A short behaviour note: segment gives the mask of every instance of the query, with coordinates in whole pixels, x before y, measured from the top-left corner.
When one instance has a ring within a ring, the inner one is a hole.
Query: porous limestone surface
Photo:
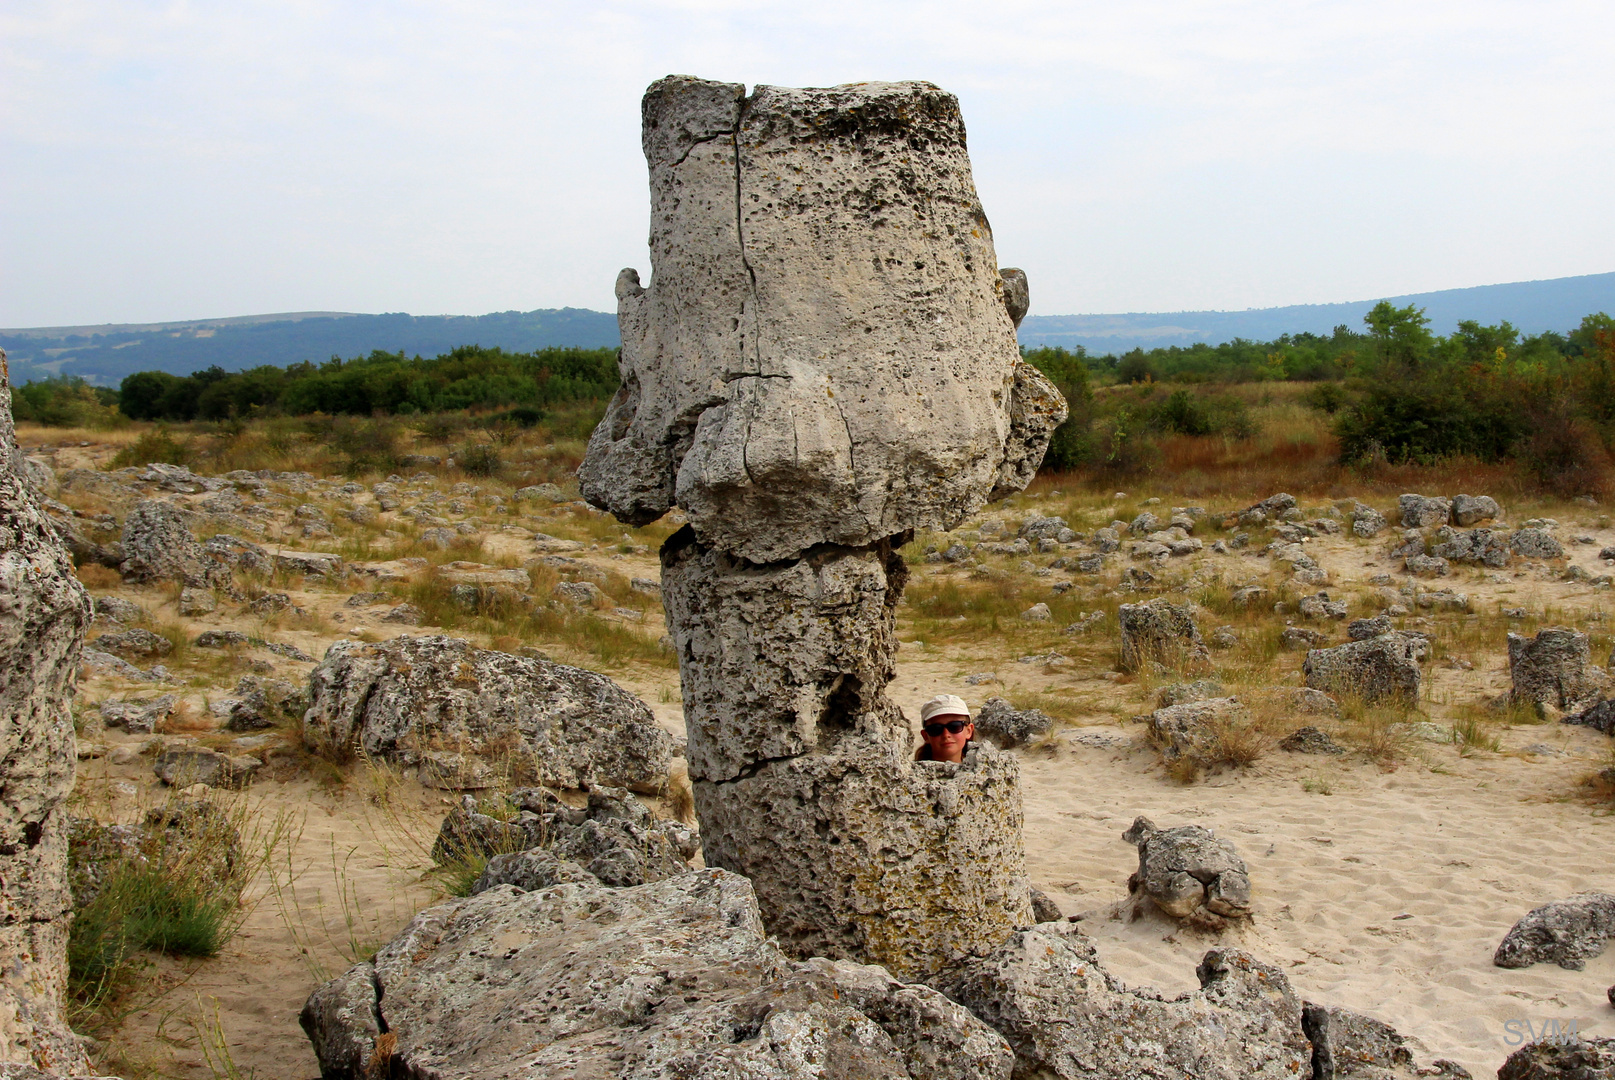
[[[310,705],[302,721],[306,742],[339,761],[358,754],[419,766],[432,753],[469,755],[542,783],[568,788],[605,784],[649,791],[662,787],[676,747],[674,738],[657,725],[650,708],[603,675],[541,659],[478,648],[469,641],[438,635],[415,637],[405,635],[375,644],[346,640],[334,643],[310,676]]]
[[[820,744],[849,732],[882,731],[895,741],[908,739],[907,724],[881,693],[895,671],[896,638],[894,612],[909,572],[889,543],[863,548],[826,548],[792,563],[757,566],[694,542],[693,530],[680,530],[663,548],[663,599],[681,670],[691,780],[728,781],[763,762],[813,752]]]
[[[749,776],[721,783],[702,781],[693,784],[706,862],[752,878],[769,932],[795,957],[818,955],[879,963],[901,977],[924,978],[961,959],[987,952],[1016,929],[1031,924],[1029,885],[1024,876],[1023,819],[1018,762],[984,744],[972,750],[961,764],[911,761],[904,749],[877,738],[847,737],[831,751],[766,763]]]
[[[618,280],[622,386],[592,438],[578,478],[585,498],[631,524],[653,521],[677,503],[702,541],[757,563],[794,558],[817,543],[866,546],[911,528],[952,528],[990,499],[1024,487],[1067,409],[1055,388],[1020,357],[988,225],[973,184],[958,101],[928,82],[869,83],[821,89],[758,88],[672,76],[650,86],[643,103],[644,150],[650,172],[652,283],[645,289],[636,271],[625,270]],[[1008,299],[1024,299],[1024,283],[1016,280]]]
[[[76,761],[75,734],[69,711],[84,635],[91,618],[91,602],[74,573],[68,551],[19,475],[5,355],[0,351],[0,743],[6,750],[0,761],[0,1060],[65,1074],[89,1072],[85,1053],[59,1012],[67,975],[66,948],[71,900],[67,880],[68,821],[65,801],[73,786]]]
[[[1545,705],[1568,711],[1587,707],[1597,699],[1605,681],[1601,671],[1590,664],[1590,638],[1585,632],[1566,627],[1545,627],[1529,638],[1513,633],[1507,635],[1512,698],[1518,702],[1533,705],[1539,709]]]
[[[972,1014],[928,987],[902,983],[881,969],[821,959],[794,965],[768,940],[749,884],[735,875],[711,868],[625,890],[573,883],[524,894],[507,885],[425,910],[370,962],[358,965],[313,993],[301,1017],[327,1078],[357,1078],[383,1074],[490,1080],[568,1076],[658,1080],[702,1076],[749,1080],[812,1076],[906,1080],[1010,1080],[1012,1057],[1003,1039]]]
[[[962,966],[936,985],[951,999],[963,1004],[1006,1036],[1016,1057],[1015,1077],[1042,1080],[1104,1080],[1145,1076],[1162,1080],[1289,1080],[1310,1075],[1311,1047],[1302,1029],[1302,1004],[1282,971],[1236,949],[1212,949],[1197,968],[1201,989],[1170,998],[1148,989],[1129,990],[1102,967],[1093,942],[1071,923],[1047,923],[1014,934],[990,955]]]

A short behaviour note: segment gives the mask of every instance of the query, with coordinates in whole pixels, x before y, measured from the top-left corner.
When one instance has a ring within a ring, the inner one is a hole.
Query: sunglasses
[[[951,734],[959,734],[973,722],[966,720],[954,720],[944,723],[925,724],[922,729],[927,737],[938,737],[945,731]]]

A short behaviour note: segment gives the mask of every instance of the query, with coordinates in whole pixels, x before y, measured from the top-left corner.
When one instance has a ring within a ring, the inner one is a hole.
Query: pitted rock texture
[[[1413,1056],[1402,1036],[1392,1027],[1372,1018],[1346,1009],[1316,1005],[1309,1002],[1303,1005],[1303,1029],[1313,1047],[1312,1080],[1343,1080],[1348,1077],[1370,1074],[1377,1076],[1397,1075],[1387,1071],[1412,1066]]]
[[[1124,671],[1135,671],[1148,661],[1155,661],[1175,669],[1192,669],[1207,664],[1209,654],[1188,605],[1175,605],[1161,597],[1142,604],[1123,604],[1118,612],[1121,635],[1120,668]]]
[[[122,534],[122,548],[125,560],[120,569],[124,576],[135,582],[171,580],[194,586],[228,584],[229,569],[205,550],[190,530],[187,512],[165,499],[148,499],[137,503],[125,519]]]
[[[1572,1036],[1542,1040],[1528,1044],[1511,1053],[1497,1073],[1498,1080],[1615,1080],[1615,1038],[1587,1038]]]
[[[1423,636],[1393,631],[1331,648],[1310,650],[1302,665],[1306,686],[1335,695],[1355,695],[1367,702],[1400,699],[1410,704],[1417,701],[1421,682],[1420,662],[1428,652],[1428,642]]]
[[[68,822],[65,801],[73,786],[76,761],[75,735],[69,711],[85,632],[91,618],[91,602],[74,573],[69,553],[19,475],[7,369],[0,351],[0,744],[7,748],[0,764],[0,1060],[62,1073],[89,1073],[84,1051],[59,1012],[67,974],[66,947],[71,900],[67,879]]]
[[[975,718],[977,735],[992,742],[1002,750],[1022,745],[1034,738],[1051,730],[1054,724],[1053,719],[1041,710],[1033,708],[1018,711],[1003,697],[990,697],[983,703]]]
[[[1615,895],[1588,891],[1532,910],[1512,927],[1496,950],[1494,965],[1507,968],[1523,968],[1539,962],[1551,962],[1569,970],[1583,970],[1586,961],[1601,954],[1615,936]]]
[[[1031,924],[1029,885],[1024,876],[1023,819],[1018,762],[986,745],[976,745],[961,764],[913,761],[906,748],[882,738],[848,736],[837,741],[831,751],[766,763],[750,775],[722,783],[699,781],[693,785],[706,862],[751,877],[769,930],[789,954],[800,957],[818,955],[880,963],[901,977],[924,978],[965,957],[983,954],[1016,929]]]
[[[1129,990],[1103,968],[1093,943],[1071,923],[1049,923],[1016,933],[990,955],[960,966],[935,985],[1005,1036],[1014,1054],[1016,1080],[1107,1080],[1148,1076],[1154,1080],[1291,1080],[1308,1075],[1311,1049],[1301,1027],[1301,1004],[1282,971],[1234,948],[1208,951],[1197,969],[1201,989],[1171,998],[1147,989]]]
[[[747,881],[720,870],[705,870],[621,891],[575,883],[522,894],[506,885],[425,910],[375,957],[315,991],[301,1015],[326,1077],[352,1080],[377,1075],[452,1076],[469,1080],[538,1080],[562,1075],[650,1080],[703,1076],[763,1080],[807,1075],[884,1080],[1009,1080],[1013,1058],[1002,1037],[964,1009],[928,987],[901,983],[879,968],[819,959],[793,965],[768,941]]]
[[[1590,665],[1590,639],[1586,633],[1565,627],[1542,628],[1532,639],[1509,632],[1507,637],[1513,700],[1533,705],[1540,711],[1545,704],[1561,710],[1577,710],[1592,704],[1605,684],[1600,672]]]
[[[1176,918],[1194,918],[1203,909],[1220,917],[1243,917],[1251,914],[1250,885],[1247,867],[1232,845],[1204,827],[1191,825],[1161,830],[1145,817],[1138,817],[1121,838],[1137,847],[1140,867],[1129,879],[1129,888],[1135,897],[1147,897],[1158,909]]]
[[[796,562],[756,566],[695,542],[693,530],[682,529],[663,545],[663,599],[680,665],[688,743],[686,755],[692,780],[728,781],[767,761],[808,753],[849,733],[881,732],[894,741],[908,739],[907,723],[882,694],[895,670],[896,639],[894,613],[909,572],[891,543],[857,549],[823,548]]]
[[[974,188],[957,99],[928,83],[868,83],[824,89],[757,88],[672,76],[650,86],[643,104],[644,153],[650,170],[652,283],[647,290],[632,269],[618,277],[622,386],[592,438],[578,478],[585,498],[630,523],[643,524],[679,505],[702,542],[757,563],[794,558],[818,543],[863,547],[913,528],[951,529],[989,500],[1025,486],[1067,409],[1056,389],[1018,356],[1012,312],[1026,294],[1012,274],[1008,294],[998,270],[990,229]]]
[[[445,752],[477,757],[557,787],[572,788],[601,784],[657,791],[664,785],[676,740],[657,725],[651,710],[604,675],[539,659],[477,648],[471,642],[444,636],[405,636],[374,644],[337,641],[310,675],[310,706],[302,722],[306,741],[339,761],[357,753],[419,766],[428,753]]]

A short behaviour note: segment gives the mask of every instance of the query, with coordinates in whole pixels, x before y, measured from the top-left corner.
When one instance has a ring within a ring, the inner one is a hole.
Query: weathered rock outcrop
[[[125,560],[119,569],[128,579],[140,582],[171,580],[194,586],[228,583],[229,571],[199,543],[189,527],[187,512],[166,499],[147,499],[137,503],[125,519],[121,541]]]
[[[992,742],[1001,749],[1013,748],[1049,731],[1053,726],[1054,720],[1040,709],[1017,710],[1002,697],[990,697],[983,703],[975,719],[977,735]]]
[[[629,269],[618,278],[622,386],[593,435],[578,477],[586,500],[638,525],[680,506],[689,522],[663,546],[663,598],[683,682],[689,768],[707,863],[752,877],[768,927],[793,954],[880,961],[903,977],[987,949],[1030,918],[1020,833],[1021,808],[1016,764],[984,746],[962,765],[915,763],[908,721],[883,693],[894,672],[893,614],[907,576],[896,550],[916,528],[952,529],[986,502],[1025,487],[1067,409],[1057,390],[1019,356],[1013,328],[1029,303],[1024,273],[998,269],[989,228],[973,187],[957,100],[927,83],[870,83],[827,89],[756,88],[672,76],[651,86],[644,100],[644,148],[651,175],[651,287]]]
[[[82,644],[91,616],[90,600],[75,575],[68,552],[18,474],[7,368],[0,351],[0,743],[6,750],[0,761],[0,1060],[62,1073],[89,1072],[82,1046],[61,1017],[60,1004],[67,974],[66,947],[71,900],[67,880],[68,824],[65,801],[73,785],[76,760],[74,731],[69,711]]]
[[[1498,1080],[1615,1080],[1615,1038],[1587,1038],[1571,1035],[1530,1043],[1511,1053],[1497,1073]]]
[[[1142,604],[1123,604],[1118,610],[1121,638],[1120,665],[1122,671],[1134,671],[1151,660],[1174,669],[1191,669],[1207,664],[1209,654],[1188,605],[1175,605],[1161,597]]]
[[[603,675],[541,659],[476,648],[470,641],[442,636],[405,636],[375,644],[337,641],[310,675],[310,705],[302,721],[306,741],[339,761],[357,753],[419,766],[431,752],[475,757],[495,768],[556,787],[573,788],[603,784],[655,791],[664,784],[676,741],[658,726],[649,708]]]
[[[1565,627],[1542,628],[1532,639],[1509,632],[1507,637],[1512,688],[1511,695],[1515,701],[1532,705],[1539,710],[1550,705],[1559,710],[1577,710],[1591,704],[1605,684],[1601,673],[1590,665],[1590,639],[1586,633]]]
[[[1128,885],[1135,898],[1148,898],[1158,909],[1175,918],[1204,918],[1208,911],[1212,917],[1237,918],[1251,915],[1250,884],[1247,867],[1232,845],[1204,827],[1191,825],[1160,830],[1148,819],[1140,816],[1121,837],[1138,848],[1139,868],[1129,879]]]
[[[1588,891],[1532,910],[1512,927],[1496,950],[1493,964],[1508,968],[1523,968],[1539,962],[1551,962],[1570,970],[1583,970],[1586,960],[1600,955],[1615,937],[1615,895]]]
[[[1234,948],[1208,951],[1197,970],[1201,989],[1172,999],[1149,990],[1129,990],[1103,968],[1093,943],[1070,923],[1046,923],[1017,933],[989,956],[969,963],[936,984],[949,998],[964,1005],[1006,1037],[1015,1056],[1015,1076],[1024,1080],[1105,1080],[1138,1077],[1178,1080],[1289,1080],[1307,1075],[1312,1051],[1301,1026],[1302,1005],[1282,971]]]
[[[641,525],[680,505],[701,542],[759,563],[794,558],[819,542],[864,547],[911,528],[953,528],[990,498],[1023,488],[1066,409],[1057,391],[1020,357],[988,226],[974,188],[957,100],[929,83],[869,83],[825,89],[757,88],[673,76],[651,85],[644,98],[644,151],[650,171],[652,285],[646,290],[631,269],[618,278],[622,387],[593,436],[578,479],[585,498],[623,520]]]
[[[1424,636],[1393,631],[1331,648],[1310,650],[1302,665],[1307,687],[1338,695],[1354,695],[1371,702],[1396,698],[1411,704],[1417,701],[1421,682],[1420,662],[1428,653],[1428,643]]]
[[[328,1078],[359,1079],[379,1075],[453,1076],[471,1080],[534,1080],[564,1075],[633,1078],[721,1076],[737,1080],[761,1080],[808,1075],[887,1080],[1008,1080],[1013,1059],[1003,1039],[968,1011],[929,987],[901,983],[879,968],[819,959],[793,965],[768,941],[748,882],[722,870],[704,870],[620,891],[575,882],[524,894],[506,885],[425,910],[374,958],[314,991],[300,1017]]]
[[[924,978],[965,957],[985,952],[1018,927],[1031,924],[1029,886],[1024,874],[1023,821],[1018,762],[984,744],[970,752],[962,764],[912,761],[907,746],[878,736],[846,736],[825,751],[783,759],[726,783],[699,782],[694,788],[706,862],[751,876],[770,932],[791,955],[877,961],[901,977]]]

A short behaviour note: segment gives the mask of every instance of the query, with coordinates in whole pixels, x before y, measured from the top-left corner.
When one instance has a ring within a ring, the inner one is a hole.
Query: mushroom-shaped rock
[[[650,170],[652,285],[644,289],[635,270],[618,278],[622,386],[589,444],[578,478],[586,500],[640,525],[680,505],[701,541],[760,563],[796,557],[817,543],[865,546],[911,528],[952,529],[991,498],[1025,486],[1067,408],[1052,384],[1018,356],[1013,315],[1024,310],[1024,276],[997,270],[991,233],[974,188],[957,99],[929,83],[868,83],[823,89],[757,88],[673,76],[651,85],[644,98],[644,150]]]

